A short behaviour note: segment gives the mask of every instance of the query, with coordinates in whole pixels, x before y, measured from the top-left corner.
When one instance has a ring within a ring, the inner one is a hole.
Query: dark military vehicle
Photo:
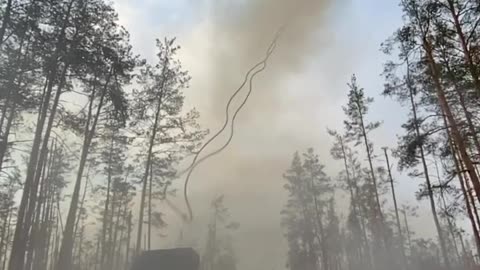
[[[190,248],[178,248],[174,249],[169,249],[146,251],[141,254],[134,261],[131,270],[199,270],[200,262],[200,258],[198,254],[194,249]]]

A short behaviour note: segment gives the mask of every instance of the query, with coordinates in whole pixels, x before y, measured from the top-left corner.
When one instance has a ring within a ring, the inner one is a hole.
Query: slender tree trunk
[[[433,50],[429,41],[424,37],[424,44],[423,44],[429,63],[430,70],[433,82],[436,89],[439,105],[442,111],[445,115],[447,119],[449,124],[452,137],[457,147],[463,161],[469,174],[471,180],[473,184],[477,197],[480,201],[480,182],[476,172],[475,168],[471,159],[467,151],[467,148],[461,134],[456,121],[451,110],[445,95],[445,92],[441,84],[436,62],[433,56]]]
[[[167,77],[168,55],[164,56],[163,64],[162,73],[161,72],[162,79],[160,87],[159,86],[160,92],[158,99],[158,102],[155,114],[155,118],[154,123],[152,129],[152,133],[150,137],[149,146],[146,165],[142,180],[143,181],[143,185],[140,204],[139,217],[138,226],[136,247],[135,251],[135,255],[139,255],[141,248],[141,242],[144,217],[145,200],[147,187],[148,177],[153,156],[153,148],[160,119],[160,115],[163,101],[164,90],[167,79]]]
[[[394,207],[397,225],[397,229],[399,234],[400,242],[401,248],[400,246],[402,256],[403,264],[403,269],[407,269],[408,265],[404,247],[404,239],[402,231],[399,213],[396,196],[395,189],[395,187],[393,179],[391,172],[391,170],[388,153],[387,152],[387,148],[383,148],[386,160],[387,169],[392,193],[392,198],[394,203]]]
[[[125,262],[125,266],[124,270],[125,270],[129,269],[130,259],[130,249],[131,241],[132,223],[132,212],[130,211],[128,216],[127,237],[126,251]]]
[[[48,121],[46,131],[43,140],[41,149],[39,154],[39,158],[34,175],[33,174],[34,179],[32,189],[30,190],[29,201],[25,217],[24,226],[24,237],[23,242],[21,247],[26,250],[26,242],[30,235],[31,228],[34,221],[35,211],[37,203],[38,191],[40,180],[44,166],[43,166],[46,161],[48,153],[48,148],[50,135],[52,130],[56,113],[63,87],[64,87],[66,78],[66,74],[68,69],[68,63],[63,69],[59,84],[55,96],[50,115]],[[30,263],[30,258],[27,257],[27,263]]]
[[[108,219],[109,215],[110,196],[111,188],[112,172],[111,174],[112,166],[112,157],[113,153],[114,137],[112,132],[112,138],[111,138],[109,154],[107,173],[107,186],[106,197],[103,216],[102,234],[101,237],[102,241],[101,242],[101,263],[102,267],[105,267],[105,261],[107,252],[107,245],[106,241],[107,229],[109,221]]]
[[[152,186],[153,178],[153,165],[151,165],[150,168],[149,186],[148,203],[148,241],[147,250],[151,250],[151,234],[152,216],[152,190],[153,184]]]
[[[449,138],[449,145],[451,149],[452,153],[452,157],[454,161],[456,172],[464,198],[466,206],[468,216],[471,224],[474,237],[477,251],[478,254],[480,254],[480,236],[478,228],[473,214],[472,207],[469,200],[474,198],[469,198],[465,182],[466,180],[463,176],[457,157],[457,152],[450,137]]]
[[[370,149],[370,145],[368,140],[368,136],[366,131],[363,117],[363,113],[361,109],[361,105],[357,103],[357,107],[359,108],[360,122],[361,120],[362,137],[363,137],[367,155],[371,177],[372,177],[372,181],[374,192],[375,197],[378,216],[383,227],[383,215],[378,191],[377,182],[372,160],[372,150]]]
[[[15,116],[16,103],[16,98],[11,104],[11,106],[10,111],[5,128],[5,131],[3,135],[1,133],[1,124],[0,127],[0,171],[2,171],[3,166],[3,162],[8,149],[8,145],[10,132]],[[5,107],[9,106],[5,103]]]
[[[11,104],[12,94],[13,90],[9,88],[9,89],[5,91],[8,91],[3,106],[1,110],[0,123],[0,138],[2,138],[2,132],[4,123],[7,116],[7,115],[9,104]]]
[[[429,200],[431,210],[437,232],[442,253],[442,256],[444,257],[446,269],[451,269],[445,242],[441,227],[436,209],[436,205],[432,188],[428,167],[424,151],[423,145],[419,145],[420,156],[421,158],[425,179]],[[414,94],[413,90],[411,86],[409,62],[407,58],[407,67],[408,65],[407,74],[407,86],[409,90],[409,95],[412,108],[412,112],[414,119],[414,126],[417,139],[421,137],[421,134],[417,114],[416,104],[414,100]]]
[[[30,188],[32,188],[35,170],[38,162],[40,145],[42,138],[42,133],[47,115],[47,109],[50,100],[58,69],[58,57],[63,49],[65,51],[65,36],[69,18],[70,18],[71,10],[74,0],[71,0],[68,5],[63,21],[63,23],[59,40],[56,45],[55,51],[49,65],[48,86],[41,106],[44,108],[40,113],[36,129],[29,161],[27,168],[27,174],[17,217],[17,221],[9,264],[9,270],[23,270],[23,261],[25,249],[25,234],[24,221],[30,194]]]
[[[4,262],[3,261],[4,257],[3,255],[7,253],[8,247],[8,241],[9,236],[7,232],[9,227],[10,227],[10,222],[12,209],[10,207],[6,209],[8,210],[7,211],[2,228],[0,246],[0,261]],[[5,268],[3,267],[2,267],[2,270]],[[6,255],[5,258],[6,260]]]
[[[1,252],[0,254],[3,259],[2,260],[2,269],[5,270],[6,268],[7,256],[8,252],[8,248],[9,244],[8,243],[11,237],[11,222],[13,213],[13,209],[12,209],[9,211],[9,215],[6,230],[6,237],[5,250],[2,254]]]
[[[35,234],[38,239],[34,247],[35,257],[33,264],[37,269],[41,270],[45,270],[46,268],[45,262],[46,252],[49,243],[48,224],[51,212],[50,208],[51,204],[51,183],[50,179],[52,175],[52,167],[55,161],[56,145],[52,142],[50,149],[50,153],[47,167],[42,182],[41,197],[39,206],[37,208],[37,219]]]
[[[45,157],[40,162],[39,167],[40,165],[43,167],[40,174],[39,173],[40,189],[38,199],[38,203],[35,209],[36,213],[32,213],[32,218],[33,218],[31,231],[30,236],[30,242],[28,251],[27,255],[27,269],[30,269],[33,262],[34,256],[39,257],[36,253],[41,247],[41,245],[39,249],[39,243],[43,236],[39,232],[42,220],[41,215],[45,204],[47,183],[49,177],[48,174],[53,162],[54,150],[56,146],[56,141],[54,138],[51,142],[50,149],[45,149]]]
[[[454,247],[455,253],[456,254],[459,261],[461,261],[461,257],[459,251],[457,243],[456,244],[455,228],[454,224],[452,222],[450,214],[447,209],[447,204],[441,181],[439,180],[441,179],[440,172],[436,159],[434,159],[434,163],[436,170],[437,177],[440,190],[440,198],[443,205],[445,215],[445,219],[447,222],[448,227],[450,234],[452,238],[452,243]]]
[[[315,187],[313,177],[311,177],[311,185],[309,189],[312,194],[314,200],[316,219],[319,232],[320,233],[316,232],[315,235],[316,235],[321,249],[321,253],[322,269],[328,270],[329,266],[327,252],[324,229],[322,219],[322,212],[319,205],[317,197],[315,193]]]
[[[60,249],[59,259],[57,265],[56,270],[65,270],[71,268],[72,260],[72,255],[74,238],[73,234],[78,205],[81,182],[91,142],[95,134],[97,124],[106,94],[108,85],[112,74],[112,70],[110,70],[103,90],[100,97],[99,103],[97,106],[97,110],[90,130],[87,124],[86,129],[86,134],[82,150],[79,167],[72,196],[70,207],[65,225],[64,235]]]
[[[402,210],[403,214],[405,226],[407,237],[408,243],[410,254],[411,257],[413,255],[412,250],[412,248],[411,233],[409,228],[407,216],[405,208],[404,207],[403,212]]]
[[[449,74],[451,74],[450,78],[453,83],[453,88],[458,97],[459,102],[465,117],[467,125],[474,143],[477,152],[477,156],[480,155],[480,141],[478,137],[477,130],[473,121],[473,116],[471,112],[468,108],[464,93],[463,93],[461,88],[459,87],[455,77],[454,72],[451,68],[448,59],[448,54],[442,50],[442,55],[445,67]],[[478,171],[477,174],[478,176]]]
[[[87,174],[87,178],[85,182],[84,189],[81,201],[80,202],[80,208],[79,206],[80,211],[85,208],[84,207],[84,206],[88,189],[89,178]],[[77,218],[74,231],[74,235],[77,235],[77,233],[80,221],[82,218],[81,219],[81,214],[80,212]]]
[[[365,226],[363,218],[360,213],[361,209],[358,204],[358,186],[355,179],[355,176],[352,178],[350,174],[350,171],[348,167],[347,152],[344,143],[343,139],[340,135],[338,138],[340,143],[344,165],[344,167],[346,174],[348,186],[350,193],[353,211],[354,215],[358,220],[358,224],[362,233],[361,237],[363,243],[361,244],[367,256],[367,261],[369,266],[373,265],[372,264],[372,257],[370,253],[370,247],[368,242],[368,238],[366,233]]]
[[[117,245],[121,247],[121,238],[118,244],[117,241],[119,228],[121,224],[122,210],[122,206],[120,198],[119,198],[117,214],[116,218],[116,222],[114,224],[114,229],[112,249],[110,257],[111,257],[111,263],[112,269],[118,269],[118,267],[116,267],[117,262],[116,255],[116,251],[121,249],[116,249]]]
[[[152,162],[153,154],[153,148],[156,136],[160,116],[161,108],[163,98],[164,97],[160,96],[158,102],[156,110],[154,123],[152,129],[152,131],[149,142],[149,146],[145,171],[143,177],[143,185],[140,204],[139,216],[137,237],[136,248],[136,254],[137,256],[140,252],[142,244],[142,232],[143,220],[145,204],[146,191],[147,191],[148,178],[150,171],[150,167]],[[162,93],[163,96],[163,90]]]
[[[99,237],[97,240],[97,243],[95,255],[95,270],[97,270],[99,265],[101,266],[102,263],[100,259],[99,260],[99,255],[101,251],[100,249],[101,241]]]

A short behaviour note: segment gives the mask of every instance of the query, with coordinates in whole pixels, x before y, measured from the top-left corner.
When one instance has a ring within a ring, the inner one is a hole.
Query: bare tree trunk
[[[77,174],[69,211],[65,225],[64,235],[60,249],[59,259],[57,265],[56,270],[63,270],[71,268],[72,260],[72,255],[74,238],[73,234],[78,205],[81,182],[91,142],[95,134],[97,124],[104,101],[110,79],[112,75],[112,70],[110,70],[103,90],[100,97],[99,104],[97,105],[97,109],[91,128],[86,125],[85,134],[86,134],[82,150],[79,167]]]
[[[0,123],[0,139],[2,136],[1,132],[3,129],[3,127],[5,120],[6,119],[9,105],[12,98],[12,92],[14,92],[10,89],[7,89],[8,92],[5,99],[4,104],[1,110]]]
[[[402,210],[403,214],[405,226],[407,237],[408,243],[410,254],[411,257],[413,255],[412,250],[412,248],[411,233],[409,228],[407,216],[405,208],[404,207],[403,212]]]
[[[424,44],[423,44],[429,63],[430,70],[433,82],[436,89],[439,105],[442,111],[445,115],[447,119],[449,124],[452,137],[455,143],[468,172],[471,180],[473,184],[477,197],[480,201],[480,182],[475,170],[473,163],[469,155],[463,138],[458,128],[458,125],[454,117],[447,100],[445,94],[445,92],[441,84],[436,62],[433,56],[433,50],[429,41],[424,37]]]
[[[408,265],[404,247],[404,239],[402,231],[397,202],[395,190],[395,187],[393,179],[391,172],[391,170],[388,153],[387,152],[387,148],[383,148],[386,160],[387,169],[391,187],[392,194],[392,198],[394,203],[394,207],[397,225],[397,229],[399,234],[400,241],[403,264],[403,269],[407,269]]]
[[[360,229],[362,233],[361,238],[363,243],[361,248],[363,249],[367,256],[367,262],[368,266],[372,267],[372,256],[370,250],[370,244],[369,246],[363,215],[361,214],[362,210],[358,203],[358,186],[356,182],[355,171],[352,172],[353,176],[351,178],[350,171],[348,165],[347,153],[343,139],[340,135],[338,138],[340,143],[344,163],[344,167],[346,174],[347,180],[350,193],[353,210],[354,214],[359,222]]]
[[[11,222],[13,213],[13,209],[12,208],[9,212],[9,215],[6,230],[6,234],[5,241],[6,239],[5,247],[5,251],[2,253],[0,253],[2,258],[2,269],[5,270],[6,268],[7,257],[8,251],[8,246],[9,246],[8,242],[10,241],[11,235]]]
[[[59,41],[57,42],[54,54],[49,65],[48,86],[41,106],[44,108],[40,113],[36,129],[29,161],[27,169],[27,174],[17,217],[17,221],[9,264],[9,270],[23,270],[23,260],[25,252],[25,232],[27,228],[24,227],[25,215],[30,194],[30,190],[33,184],[35,170],[38,162],[40,146],[42,138],[42,133],[47,115],[47,110],[51,97],[54,84],[58,69],[58,56],[65,45],[65,36],[67,25],[67,21],[69,20],[72,6],[74,1],[71,0],[68,5],[63,22]],[[65,65],[66,70],[67,65]]]
[[[37,206],[32,209],[32,213],[31,230],[29,240],[30,240],[27,251],[27,256],[26,269],[31,269],[34,257],[38,255],[34,253],[38,250],[38,243],[40,239],[39,230],[40,225],[41,221],[41,213],[44,202],[46,182],[48,178],[48,169],[51,165],[54,146],[55,148],[56,141],[52,139],[50,149],[46,149],[43,154],[44,154],[40,161],[38,166],[41,167],[40,172],[36,177],[36,181],[40,187],[38,198],[38,202]],[[38,196],[35,195],[35,201]]]
[[[97,270],[99,265],[101,265],[101,260],[99,260],[99,255],[101,251],[100,248],[101,243],[100,236],[97,240],[97,243],[95,255],[95,268],[93,269]]]
[[[461,188],[464,198],[466,206],[468,216],[471,224],[476,246],[477,251],[480,255],[480,236],[478,228],[473,214],[472,207],[470,203],[470,199],[475,199],[473,197],[469,198],[469,194],[468,194],[465,181],[467,180],[463,176],[459,162],[457,158],[457,152],[452,141],[449,136],[449,145],[452,152],[452,157],[454,161],[457,176],[460,183]]]
[[[68,69],[68,65],[65,65],[60,80],[52,107],[51,112],[49,117],[45,134],[43,140],[41,150],[40,150],[38,163],[34,175],[34,179],[32,189],[30,190],[29,201],[25,218],[24,231],[25,229],[24,242],[28,239],[32,240],[32,235],[29,233],[34,222],[36,205],[37,205],[38,193],[38,189],[40,184],[40,180],[42,175],[42,171],[48,155],[48,148],[50,135],[52,130],[55,117],[56,113],[63,87],[64,87],[66,78],[65,77]],[[27,255],[26,269],[29,270],[28,266],[31,261],[31,257]],[[25,247],[26,249],[26,243],[24,243]]]
[[[128,226],[126,250],[125,262],[125,266],[124,270],[128,270],[129,269],[130,257],[130,247],[131,243],[132,221],[132,213],[130,210],[128,217]]]
[[[103,216],[102,234],[101,237],[102,241],[101,242],[101,264],[104,269],[105,265],[105,261],[107,252],[107,245],[106,241],[107,229],[109,221],[108,219],[109,215],[110,195],[112,175],[111,171],[112,165],[113,146],[114,142],[114,137],[112,132],[112,138],[111,138],[109,154],[107,173],[107,186],[106,197]]]
[[[162,79],[160,87],[160,93],[158,98],[158,102],[155,114],[155,118],[150,138],[146,164],[145,169],[142,180],[143,181],[143,185],[141,197],[139,215],[138,226],[136,247],[135,251],[135,255],[139,255],[141,248],[143,223],[144,219],[144,213],[146,192],[147,188],[148,177],[153,156],[153,148],[160,119],[160,115],[163,101],[164,90],[166,82],[168,61],[168,54],[164,56],[162,72],[161,75]]]
[[[365,126],[363,118],[363,112],[359,109],[359,113],[360,117],[362,132],[362,136],[364,140],[364,144],[366,149],[367,157],[369,165],[370,172],[372,179],[372,181],[374,192],[376,204],[378,217],[380,220],[381,226],[383,227],[383,221],[384,223],[383,217],[378,190],[377,183],[376,175],[375,174],[372,159],[372,150],[370,149],[370,145],[368,140],[368,136],[366,130],[365,131]],[[361,104],[357,104],[358,109],[359,108],[361,108]],[[382,227],[382,232],[384,229],[384,227],[383,229]],[[383,232],[381,233],[384,234]]]
[[[451,76],[451,79],[453,83],[453,87],[456,94],[457,94],[460,105],[465,116],[466,122],[471,135],[473,139],[474,144],[477,151],[477,156],[480,155],[480,143],[475,125],[472,118],[472,114],[468,108],[464,94],[458,85],[456,79],[448,61],[448,57],[447,53],[443,52],[442,51],[442,55],[444,59],[446,69]],[[448,125],[445,126],[448,127]]]
[[[12,102],[9,115],[5,128],[5,131],[3,135],[1,133],[1,124],[0,127],[0,171],[2,171],[3,166],[3,162],[8,149],[8,141],[10,133],[11,128],[15,117],[16,99]],[[9,106],[5,103],[5,107]]]
[[[434,196],[430,179],[430,176],[428,171],[428,167],[425,156],[423,145],[420,145],[419,148],[425,179],[431,210],[434,221],[436,228],[443,257],[445,261],[445,265],[447,269],[451,269],[445,242],[440,224],[438,217]],[[410,75],[410,70],[408,67],[407,72],[407,86],[409,90],[410,101],[411,103],[414,120],[415,133],[417,138],[421,138],[420,126],[419,128],[417,113],[416,104],[414,100],[414,94],[413,90],[411,86]],[[407,58],[407,65],[409,68],[409,62]]]
[[[12,209],[8,207],[7,211],[2,228],[0,244],[0,261],[1,261],[3,265],[2,270],[5,268],[4,265],[4,260],[6,257],[4,258],[4,254],[6,254],[8,249],[9,234],[8,231],[10,226],[12,211]]]
[[[118,269],[118,267],[116,267],[117,262],[116,255],[116,251],[121,249],[116,249],[117,245],[121,247],[121,237],[119,243],[117,243],[118,233],[120,225],[121,225],[122,209],[121,199],[119,198],[117,214],[116,218],[116,222],[114,224],[114,229],[112,245],[111,253],[110,258],[111,256],[110,263],[112,269]]]
[[[149,142],[149,146],[145,171],[143,177],[143,185],[140,204],[139,216],[137,237],[136,248],[136,254],[137,256],[140,252],[142,244],[142,232],[143,220],[145,204],[146,190],[147,192],[148,177],[150,173],[150,167],[152,162],[153,154],[153,148],[157,132],[161,109],[162,101],[163,97],[160,95],[158,102],[156,110],[155,118]],[[163,96],[163,90],[162,93]]]
[[[85,200],[86,200],[86,196],[88,189],[87,190],[89,181],[88,175],[87,174],[87,178],[85,182],[84,189],[82,197],[80,204],[80,208],[79,206],[80,211],[84,208]],[[78,227],[79,227],[79,223],[81,219],[81,215],[79,213],[79,217],[78,217],[76,222],[74,231],[74,235],[77,235]]]
[[[151,250],[151,235],[152,215],[152,194],[153,170],[153,165],[151,165],[150,168],[149,186],[148,203],[148,239],[147,250]]]
[[[51,213],[51,183],[50,179],[52,175],[52,167],[55,161],[56,147],[56,142],[54,145],[53,141],[50,149],[50,153],[47,167],[43,177],[42,184],[40,202],[37,208],[37,222],[35,225],[35,231],[34,235],[38,238],[34,247],[35,259],[33,265],[40,270],[46,270],[45,259],[46,255],[49,255],[46,252],[49,243],[48,224]]]

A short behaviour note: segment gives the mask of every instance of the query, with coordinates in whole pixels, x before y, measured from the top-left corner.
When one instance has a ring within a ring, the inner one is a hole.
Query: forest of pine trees
[[[282,222],[289,249],[287,264],[290,269],[300,270],[326,269],[330,270],[349,269],[479,269],[480,242],[478,206],[480,202],[480,142],[479,137],[480,73],[480,2],[466,0],[403,0],[399,2],[403,12],[403,25],[381,45],[382,50],[390,59],[384,66],[384,87],[382,94],[399,102],[408,112],[408,120],[402,126],[404,132],[398,136],[395,150],[376,145],[370,140],[371,133],[382,128],[381,123],[367,114],[374,100],[366,95],[355,74],[346,86],[348,100],[344,108],[344,129],[340,131],[328,130],[334,141],[330,154],[344,168],[334,180],[324,174],[322,162],[311,148],[302,153],[295,153],[290,167],[284,174],[285,188],[290,196],[282,213]],[[395,164],[411,178],[418,180],[419,188],[415,195],[418,199],[428,201],[436,235],[435,239],[425,239],[411,231],[408,220],[415,215],[415,207],[400,205],[395,192],[396,182],[391,175]],[[349,210],[340,214],[335,206],[336,193],[345,193],[349,198]],[[463,219],[468,223],[468,231],[462,228]]]
[[[177,174],[181,163],[197,153],[209,132],[199,125],[200,113],[184,107],[184,90],[189,87],[190,75],[183,67],[177,53],[181,49],[175,38],[161,38],[156,40],[156,62],[149,62],[134,54],[128,31],[120,24],[112,3],[104,0],[0,0],[0,270],[99,270],[128,269],[131,262],[141,251],[152,249],[152,242],[168,225],[159,205],[176,192],[170,186],[180,179]],[[282,181],[288,196],[280,215],[288,250],[284,260],[289,270],[456,270],[479,269],[480,262],[480,2],[473,0],[400,0],[404,24],[380,46],[390,60],[384,64],[384,88],[377,93],[399,102],[408,113],[402,134],[390,140],[395,149],[373,144],[372,135],[382,128],[381,120],[369,114],[369,108],[377,102],[367,96],[361,85],[363,79],[353,75],[345,87],[346,103],[343,107],[343,130],[325,130],[332,137],[331,157],[343,167],[337,176],[327,176],[324,163],[313,148],[294,153],[290,168],[285,168]],[[201,270],[235,270],[238,266],[233,235],[240,224],[232,221],[222,195],[211,203],[203,248]],[[395,190],[399,184],[393,172],[398,169],[418,183],[417,199],[428,202],[435,237],[430,239],[415,234],[409,222],[416,216],[416,202],[406,205],[399,201]],[[348,209],[339,210],[339,193],[348,197]]]

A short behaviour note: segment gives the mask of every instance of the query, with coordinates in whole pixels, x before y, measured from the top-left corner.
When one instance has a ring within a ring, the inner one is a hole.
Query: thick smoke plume
[[[211,79],[212,89],[216,92],[210,96],[214,102],[215,107],[221,107],[233,88],[240,82],[243,75],[247,69],[261,58],[277,31],[283,29],[275,54],[267,70],[268,79],[263,80],[257,92],[261,92],[260,97],[256,99],[255,106],[249,106],[249,113],[256,109],[266,112],[272,104],[270,100],[282,95],[276,90],[293,74],[302,70],[307,60],[311,60],[312,56],[329,42],[328,38],[316,38],[325,34],[328,13],[332,3],[328,0],[248,0],[246,1],[218,1],[213,4],[211,10],[211,16],[213,28],[211,53],[212,61]]]
[[[224,152],[200,165],[193,174],[189,190],[189,197],[194,209],[195,222],[184,231],[183,237],[192,239],[184,245],[199,244],[206,233],[204,224],[208,219],[208,205],[215,195],[226,194],[226,204],[231,210],[232,218],[242,224],[235,240],[239,261],[239,269],[254,269],[258,267],[283,268],[285,262],[286,248],[280,226],[280,212],[284,203],[282,174],[289,165],[294,151],[313,146],[324,156],[328,156],[329,145],[318,146],[326,136],[325,131],[326,121],[320,127],[314,124],[317,113],[336,110],[322,101],[322,89],[309,88],[295,81],[295,75],[305,78],[304,71],[313,63],[320,52],[332,48],[334,41],[329,35],[328,15],[334,4],[329,0],[249,0],[245,1],[213,1],[206,5],[207,15],[204,23],[195,30],[190,40],[183,47],[188,51],[185,63],[193,77],[189,101],[201,111],[203,123],[214,133],[222,124],[226,102],[243,80],[247,70],[264,58],[265,52],[278,30],[283,29],[276,48],[265,71],[255,79],[252,96],[238,118],[235,127],[235,135],[231,144]],[[208,154],[226,140],[226,136],[219,138],[219,142],[206,149]],[[248,89],[248,84],[233,107],[243,98]],[[177,203],[182,204],[181,199],[177,198]],[[329,63],[331,68],[337,65]],[[320,61],[329,62],[327,58]],[[317,104],[323,104],[321,109]]]

